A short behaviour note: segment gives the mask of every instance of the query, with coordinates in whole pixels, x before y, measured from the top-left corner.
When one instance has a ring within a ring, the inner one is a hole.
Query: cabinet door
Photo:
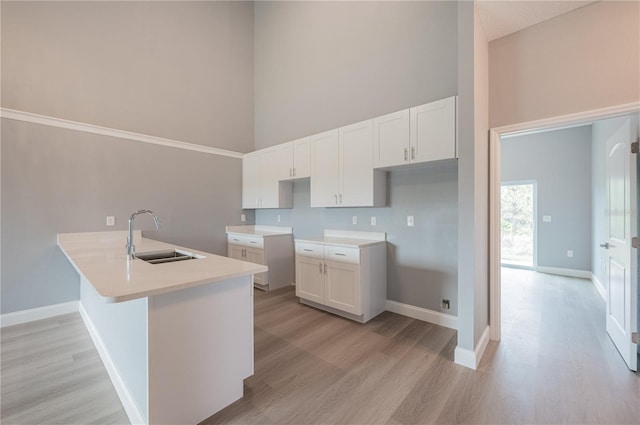
[[[422,162],[456,158],[456,98],[455,96],[410,109],[410,130],[411,148],[410,157],[412,162]]]
[[[310,140],[309,136],[304,138],[300,139],[293,142],[293,171],[292,173],[294,178],[302,178],[310,176]]]
[[[242,207],[244,208],[251,209],[259,207],[260,201],[260,156],[256,154],[257,155],[244,156],[242,162]]]
[[[282,161],[282,151],[276,149],[266,151],[261,153],[260,182],[260,208],[279,208],[279,198],[280,180],[283,173],[281,165]]]
[[[409,163],[410,127],[410,109],[389,114],[373,119],[374,131],[374,167],[385,167]]]
[[[227,257],[239,260],[244,260],[244,248],[241,246],[231,244],[227,244]]]
[[[245,259],[246,261],[258,264],[265,264],[264,255],[264,249],[251,248],[247,247],[245,250],[246,255]],[[266,285],[268,282],[266,276],[267,272],[259,273],[254,276],[254,282],[257,283]]]
[[[374,201],[373,149],[373,120],[369,120],[359,123],[339,128],[341,152],[340,160],[341,180],[341,190],[338,196],[338,206],[372,206]]]
[[[321,259],[302,256],[296,256],[296,296],[322,304],[325,304],[325,288],[323,267],[323,263]]]
[[[317,207],[336,206],[338,203],[338,195],[340,191],[339,142],[339,134],[338,129],[319,134],[311,137],[311,164],[310,207]]]
[[[325,305],[350,313],[358,315],[362,314],[361,303],[360,266],[356,265],[332,261],[325,261],[327,266],[326,283]]]

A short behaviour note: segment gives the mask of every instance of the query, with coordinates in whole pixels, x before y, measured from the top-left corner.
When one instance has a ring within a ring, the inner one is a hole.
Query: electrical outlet
[[[441,304],[441,308],[445,310],[449,310],[450,308],[450,300],[448,299],[442,299]]]
[[[375,216],[372,216],[371,219],[371,225],[374,226],[377,224],[377,221]]]
[[[574,254],[573,250],[568,250],[567,253],[567,257],[572,258],[573,258]]]
[[[115,216],[107,216],[106,219],[106,226],[114,226],[115,224]]]
[[[277,222],[281,222],[281,217],[278,213],[277,218]]]
[[[414,216],[407,216],[407,226],[409,227],[413,227],[414,225]]]
[[[551,222],[552,220],[550,215],[544,215],[543,218],[543,222]]]
[[[241,214],[240,218],[241,220],[241,222],[246,222],[246,216],[245,214]]]
[[[353,225],[357,224],[358,221],[357,216],[352,216],[352,224],[355,224]]]

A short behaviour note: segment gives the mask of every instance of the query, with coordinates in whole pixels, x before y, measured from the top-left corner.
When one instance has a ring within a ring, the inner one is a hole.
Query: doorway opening
[[[536,265],[536,181],[528,182],[502,182],[501,190],[501,265],[509,267],[533,269]]]

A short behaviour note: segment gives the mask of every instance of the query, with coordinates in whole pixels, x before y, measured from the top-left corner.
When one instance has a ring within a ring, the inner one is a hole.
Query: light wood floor
[[[386,312],[364,326],[299,304],[290,287],[269,293],[255,291],[255,375],[245,381],[245,397],[204,422],[209,423],[259,424],[333,424],[506,423],[640,423],[640,376],[629,372],[604,331],[604,304],[589,281],[508,269],[503,270],[503,340],[498,344],[491,342],[477,372],[452,364],[457,335],[454,331]],[[74,315],[6,328],[2,332],[2,423],[124,423],[127,419],[78,315]]]
[[[6,425],[11,424],[124,424],[129,422],[107,373],[79,314],[75,313],[49,319],[3,328],[1,334],[1,422]]]

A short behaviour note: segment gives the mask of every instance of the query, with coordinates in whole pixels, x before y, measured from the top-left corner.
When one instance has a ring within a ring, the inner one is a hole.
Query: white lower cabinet
[[[386,241],[367,241],[352,239],[350,245],[343,242],[339,245],[334,245],[332,237],[325,237],[323,241],[312,242],[296,239],[296,295],[300,298],[301,302],[363,323],[383,312],[386,307]]]
[[[281,228],[269,226],[227,226],[227,256],[238,260],[265,265],[270,269],[266,272],[254,275],[254,284],[258,289],[270,290],[293,284],[294,277],[294,258],[292,232],[290,228]]]

